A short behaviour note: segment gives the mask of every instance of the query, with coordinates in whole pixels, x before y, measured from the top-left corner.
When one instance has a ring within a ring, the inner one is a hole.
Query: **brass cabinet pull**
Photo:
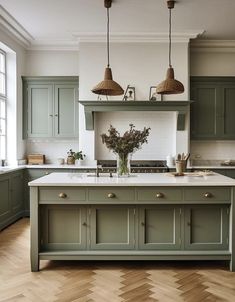
[[[59,198],[67,198],[67,194],[62,192],[62,193],[59,194]]]
[[[115,198],[117,196],[113,193],[109,193],[108,196],[108,198]]]
[[[208,192],[204,193],[204,195],[205,198],[209,198],[213,197],[212,193]]]
[[[164,196],[164,194],[160,192],[159,191],[156,195],[157,198],[163,198]]]
[[[87,226],[87,223],[85,222],[82,223],[83,226]]]

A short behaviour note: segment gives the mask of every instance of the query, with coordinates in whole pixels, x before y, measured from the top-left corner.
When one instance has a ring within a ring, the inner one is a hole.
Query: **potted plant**
[[[75,164],[80,165],[86,156],[82,151],[78,151],[80,152],[75,152],[74,156],[75,160]]]
[[[75,163],[75,156],[74,158],[75,153],[71,148],[67,153],[67,164],[70,165],[74,165]]]

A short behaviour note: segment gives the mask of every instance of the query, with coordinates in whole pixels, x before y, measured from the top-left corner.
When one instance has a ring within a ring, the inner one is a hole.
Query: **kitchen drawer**
[[[74,171],[70,169],[48,169],[32,168],[27,170],[28,174],[29,181],[36,179],[49,174],[52,173],[62,173],[60,172],[67,173],[71,173]]]
[[[83,188],[74,188],[62,187],[58,188],[52,187],[54,188],[46,187],[41,187],[39,191],[39,201],[60,201],[64,202],[71,201],[85,201],[86,199],[86,190]]]
[[[137,200],[140,201],[147,201],[145,202],[152,201],[178,201],[182,200],[182,189],[174,188],[156,188],[152,187],[150,188],[143,188],[137,189]]]
[[[108,188],[92,188],[88,189],[88,200],[91,201],[134,201],[135,199],[135,193],[134,189],[124,188],[125,187],[119,188],[114,187],[110,187]]]
[[[221,187],[221,188],[210,187],[200,188],[196,188],[192,187],[194,188],[185,188],[185,192],[184,197],[185,201],[204,201],[208,202],[219,201],[229,201],[231,200],[230,193],[230,189]]]

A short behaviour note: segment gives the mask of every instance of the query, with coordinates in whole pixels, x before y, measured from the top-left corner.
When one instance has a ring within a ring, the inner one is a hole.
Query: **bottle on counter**
[[[168,168],[169,167],[173,167],[174,165],[174,160],[172,155],[170,154],[171,155],[167,155],[166,159],[167,163]]]

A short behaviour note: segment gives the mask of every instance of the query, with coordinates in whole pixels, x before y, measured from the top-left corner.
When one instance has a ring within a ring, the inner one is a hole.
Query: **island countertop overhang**
[[[166,187],[177,186],[181,187],[186,186],[222,186],[235,187],[235,180],[225,176],[215,173],[213,175],[199,176],[185,176],[175,177],[167,173],[134,174],[129,177],[125,178],[112,177],[106,176],[96,177],[88,176],[87,174],[77,173],[52,173],[42,177],[33,181],[29,182],[29,186],[33,187],[34,186],[59,186],[57,187],[64,186],[72,187],[77,186],[89,186],[87,187],[97,186],[101,187],[106,186],[118,186],[122,187],[129,186],[133,187],[138,186],[159,186]]]

